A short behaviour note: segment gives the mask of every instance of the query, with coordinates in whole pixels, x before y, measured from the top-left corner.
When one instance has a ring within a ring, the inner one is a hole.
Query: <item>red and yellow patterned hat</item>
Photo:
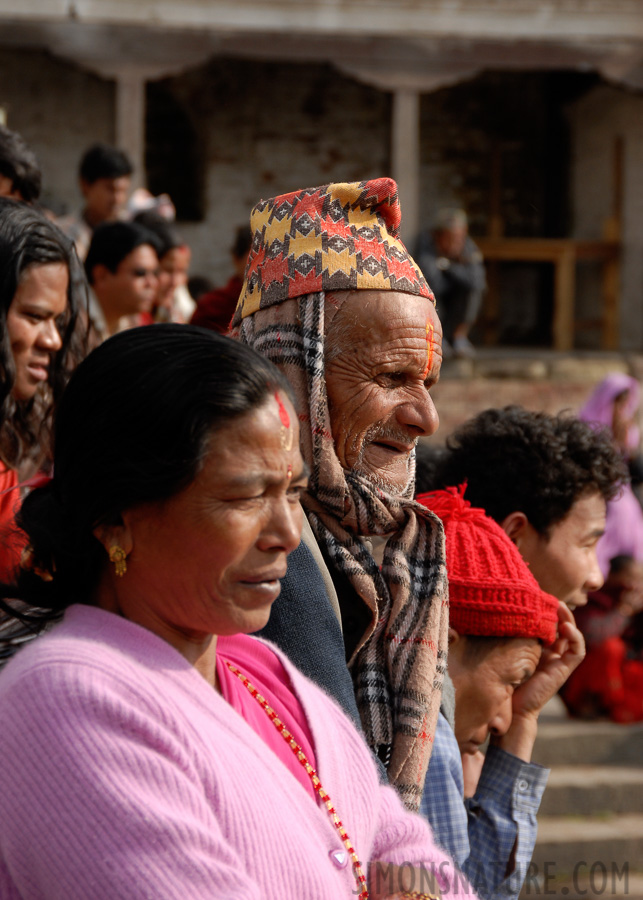
[[[315,292],[337,290],[376,290],[399,291],[424,296],[435,303],[434,297],[420,270],[398,237],[401,215],[396,182],[389,177],[364,182],[336,183],[294,192],[259,202],[251,213],[252,244],[241,294],[232,325],[257,311],[292,298]]]

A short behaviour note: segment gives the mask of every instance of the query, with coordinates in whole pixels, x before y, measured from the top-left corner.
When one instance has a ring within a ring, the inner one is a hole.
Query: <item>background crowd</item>
[[[37,207],[41,172],[20,136],[0,130],[0,394],[1,659],[14,657],[0,675],[0,753],[18,763],[1,771],[0,789],[9,811],[0,828],[0,893],[8,898],[148,896],[339,897],[518,896],[533,852],[537,813],[549,772],[531,761],[540,713],[560,690],[571,715],[643,721],[643,525],[636,379],[614,374],[598,387],[578,416],[552,416],[516,407],[487,410],[459,428],[438,452],[420,442],[439,427],[431,394],[444,356],[473,354],[468,336],[484,287],[484,270],[461,210],[444,211],[418,249],[417,263],[399,239],[400,211],[395,183],[388,178],[305,189],[257,203],[246,226],[231,229],[232,276],[224,288],[189,279],[190,251],[175,227],[171,198],[129,192],[132,167],[124,153],[100,144],[86,150],[78,170],[83,209],[58,223]]]

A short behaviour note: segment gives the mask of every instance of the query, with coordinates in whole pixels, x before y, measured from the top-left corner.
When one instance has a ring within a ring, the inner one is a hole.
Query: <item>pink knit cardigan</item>
[[[340,867],[343,846],[324,808],[315,803],[302,786],[237,713],[205,681],[176,650],[155,635],[129,621],[98,609],[79,605],[70,607],[62,624],[20,652],[0,676],[0,896],[5,900],[213,900],[338,900],[356,897],[350,864]],[[392,788],[379,785],[376,769],[362,738],[334,703],[281,657],[312,729],[319,773],[365,867],[372,860],[440,867],[442,888],[453,881],[453,866],[435,844],[425,821],[405,811]],[[457,877],[458,888],[444,896],[472,896]]]

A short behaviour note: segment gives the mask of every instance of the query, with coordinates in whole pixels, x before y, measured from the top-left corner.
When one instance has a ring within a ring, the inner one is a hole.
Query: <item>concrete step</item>
[[[544,816],[579,815],[600,816],[607,813],[616,814],[643,813],[643,767],[623,766],[580,766],[556,766],[552,769],[540,809],[539,817]]]
[[[573,720],[564,721],[546,721],[539,725],[538,736],[532,757],[533,761],[549,767],[579,765],[614,765],[643,766],[643,724],[629,725],[620,725],[606,721],[588,722]]]
[[[616,869],[620,871],[625,867],[634,871],[643,871],[643,812],[616,816],[608,815],[602,818],[568,816],[562,817],[538,816],[538,837],[532,860],[537,872],[542,873],[549,869],[559,874],[571,875],[584,866],[584,871],[591,871],[593,867],[610,872]]]

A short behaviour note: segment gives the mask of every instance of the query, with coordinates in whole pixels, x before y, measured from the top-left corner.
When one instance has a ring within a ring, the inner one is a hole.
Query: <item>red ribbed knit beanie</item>
[[[449,585],[450,624],[460,635],[508,636],[540,639],[545,644],[551,644],[556,639],[558,615],[558,600],[542,590],[517,549],[500,526],[481,509],[475,508],[464,498],[465,485],[419,495],[416,500],[429,508],[442,520],[445,532],[447,569]]]

